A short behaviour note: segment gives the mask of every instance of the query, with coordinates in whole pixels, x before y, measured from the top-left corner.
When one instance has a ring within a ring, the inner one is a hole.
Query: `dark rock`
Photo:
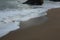
[[[43,0],[28,0],[22,4],[34,5],[42,5],[43,4]]]
[[[52,1],[59,2],[60,0],[49,0]]]

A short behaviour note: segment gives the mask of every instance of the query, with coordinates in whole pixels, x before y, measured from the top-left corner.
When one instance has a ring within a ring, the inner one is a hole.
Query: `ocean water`
[[[14,1],[10,0],[5,0],[7,1],[1,0],[0,3],[0,37],[1,37],[7,34],[11,31],[17,30],[17,29],[21,27],[17,26],[21,24],[19,24],[21,20],[22,21],[26,21],[32,18],[43,16],[47,15],[46,11],[48,11],[48,9],[56,8],[60,8],[60,2],[44,2],[44,3],[41,7],[40,5],[36,6],[38,5],[31,6],[24,4],[20,4],[24,1],[21,2],[20,0],[14,0],[16,1],[12,0]],[[25,0],[25,1],[26,1],[27,0]],[[13,23],[13,21],[14,21],[14,22]],[[2,24],[3,24],[3,25],[2,26]]]
[[[5,8],[15,9],[19,7],[20,4],[20,7],[22,3],[28,0],[0,0],[0,9],[7,9]]]

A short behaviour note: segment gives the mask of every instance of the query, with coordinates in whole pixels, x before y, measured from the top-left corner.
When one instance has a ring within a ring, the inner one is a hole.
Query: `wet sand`
[[[48,14],[46,18],[46,16],[44,17],[39,17],[34,19],[28,20],[30,21],[22,22],[21,25],[21,29],[15,30],[17,31],[12,32],[5,36],[1,38],[0,39],[1,40],[60,40],[60,8],[56,8],[58,9],[52,9],[47,12]],[[48,16],[48,20],[47,18]],[[45,18],[45,19],[44,20],[44,18]],[[42,19],[42,20],[41,21],[41,19]],[[27,27],[29,28],[26,28]]]

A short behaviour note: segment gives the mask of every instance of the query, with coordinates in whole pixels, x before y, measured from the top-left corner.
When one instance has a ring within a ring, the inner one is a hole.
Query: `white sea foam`
[[[19,27],[18,25],[19,25],[20,21],[26,21],[32,18],[39,17],[41,16],[47,15],[46,11],[48,11],[48,9],[51,9],[51,8],[60,8],[60,2],[45,2],[42,6],[37,6],[35,5],[35,6],[29,6],[29,5],[19,4],[19,6],[18,7],[16,6],[17,8],[13,8],[13,9],[8,8],[11,6],[11,7],[17,4],[16,4],[13,5],[13,4],[12,5],[8,5],[9,7],[6,6],[6,4],[5,5],[6,7],[5,7],[5,10],[4,7],[2,7],[3,10],[0,10],[0,37],[4,36],[5,35],[11,31],[18,29]],[[1,8],[1,5],[0,5],[0,8]],[[13,21],[15,21],[14,23]],[[18,4],[18,3],[17,3]]]

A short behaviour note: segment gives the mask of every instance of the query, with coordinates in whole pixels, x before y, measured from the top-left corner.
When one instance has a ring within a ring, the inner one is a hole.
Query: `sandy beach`
[[[56,8],[56,9],[50,9],[50,10],[49,9],[47,13],[49,14],[47,16],[49,18],[46,21],[43,22],[43,20],[40,20],[41,17],[29,20],[31,20],[24,22],[21,23],[21,27],[22,27],[22,29],[18,29],[19,30],[14,31],[5,36],[4,37],[0,38],[0,40],[60,40],[60,8]],[[29,28],[25,28],[27,25]],[[32,20],[35,20],[35,21],[32,21]],[[40,22],[43,22],[43,23],[40,23]],[[39,22],[39,21],[41,21]],[[33,22],[31,23],[31,22]],[[31,21],[31,22],[30,21]],[[35,22],[35,23],[34,23]],[[30,27],[29,27],[30,26]]]

